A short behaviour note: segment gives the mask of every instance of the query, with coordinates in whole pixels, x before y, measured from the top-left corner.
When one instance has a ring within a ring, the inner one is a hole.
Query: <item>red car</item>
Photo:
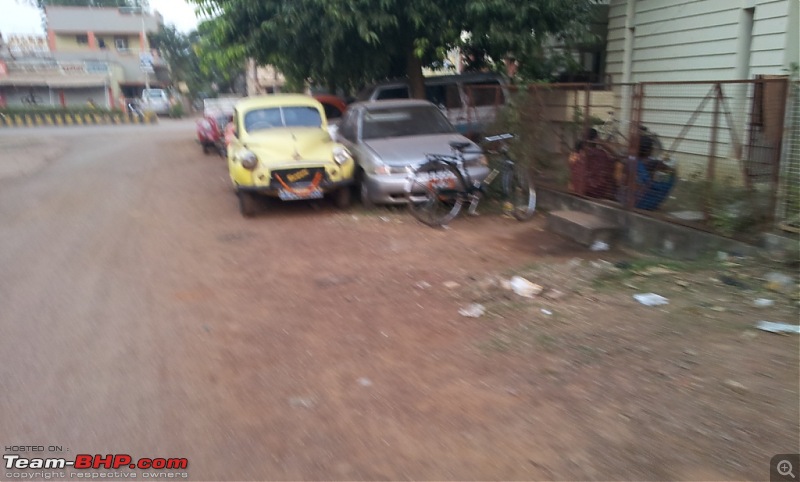
[[[234,105],[241,99],[238,98],[220,98],[216,99],[204,99],[204,114],[203,118],[197,121],[196,129],[198,142],[201,144],[204,153],[214,152],[223,153],[225,146],[225,140],[224,138],[225,128],[232,118]]]
[[[322,104],[329,124],[338,124],[338,122],[346,110],[347,106],[344,100],[334,95],[324,94],[318,94],[313,96],[318,101]]]

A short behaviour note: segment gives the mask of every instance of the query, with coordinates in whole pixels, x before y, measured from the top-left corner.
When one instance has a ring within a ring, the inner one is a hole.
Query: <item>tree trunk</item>
[[[407,75],[409,80],[410,94],[410,98],[422,99],[426,98],[425,92],[424,79],[422,72],[422,65],[420,59],[415,55],[413,46],[407,50]]]

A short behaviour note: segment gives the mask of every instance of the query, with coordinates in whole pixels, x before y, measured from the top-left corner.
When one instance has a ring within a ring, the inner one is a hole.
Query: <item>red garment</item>
[[[586,186],[585,195],[591,197],[607,199],[614,199],[616,190],[616,184],[614,176],[615,170],[615,159],[605,150],[596,146],[586,146],[584,150],[586,177]]]
[[[568,161],[570,170],[570,191],[580,195],[586,195],[587,186],[586,177],[586,159],[584,153],[581,151],[575,151],[571,153]]]

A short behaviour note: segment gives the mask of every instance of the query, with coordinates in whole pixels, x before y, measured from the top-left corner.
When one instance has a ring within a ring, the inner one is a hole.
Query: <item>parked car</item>
[[[141,103],[141,107],[146,111],[151,111],[158,115],[169,115],[171,106],[169,95],[165,89],[145,89],[142,94]]]
[[[346,102],[338,96],[327,94],[317,94],[312,97],[320,102],[323,106],[329,125],[333,124],[337,124],[347,108]]]
[[[328,129],[333,138],[342,116],[346,110],[347,106],[346,102],[342,99],[334,95],[324,94],[317,94],[312,96],[323,105],[329,128]]]
[[[425,87],[426,99],[439,107],[459,132],[471,137],[476,137],[485,130],[495,120],[497,111],[506,105],[508,97],[505,79],[500,75],[483,73],[439,76],[425,78]],[[406,99],[410,97],[408,83],[405,79],[378,83],[363,89],[357,96],[357,101],[370,101],[394,99]]]
[[[352,152],[358,166],[356,176],[362,203],[367,206],[375,204],[401,204],[406,202],[404,190],[407,175],[424,161],[426,154],[451,154],[450,142],[466,142],[472,144],[466,150],[466,167],[474,180],[483,180],[489,173],[485,156],[479,147],[457,132],[440,110],[432,103],[422,100],[391,100],[389,101],[359,102],[350,105],[337,130],[336,138]]]
[[[322,104],[309,96],[294,94],[274,94],[243,99],[235,105],[233,135],[227,153],[230,177],[237,193],[241,213],[245,216],[253,215],[258,208],[257,196],[272,196],[285,201],[320,198],[327,194],[332,196],[335,203],[340,207],[348,207],[350,200],[350,187],[353,181],[355,163],[349,151],[342,145],[332,140],[327,129],[327,122]]]
[[[232,119],[235,105],[240,99],[239,97],[224,97],[220,98],[207,98],[203,100],[203,118],[199,119],[196,124],[196,130],[198,141],[201,145],[204,153],[213,152],[218,152],[224,154],[226,146],[224,135],[225,128]]]

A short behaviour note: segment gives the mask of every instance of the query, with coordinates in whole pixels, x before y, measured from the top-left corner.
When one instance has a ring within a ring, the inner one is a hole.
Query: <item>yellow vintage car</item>
[[[257,212],[259,205],[257,197],[263,195],[289,200],[317,199],[329,194],[338,207],[347,207],[350,202],[350,187],[353,182],[354,162],[350,152],[344,147],[331,139],[323,106],[310,96],[295,94],[275,94],[244,99],[236,104],[233,121],[234,132],[227,150],[230,176],[236,190],[242,215],[251,216]]]

